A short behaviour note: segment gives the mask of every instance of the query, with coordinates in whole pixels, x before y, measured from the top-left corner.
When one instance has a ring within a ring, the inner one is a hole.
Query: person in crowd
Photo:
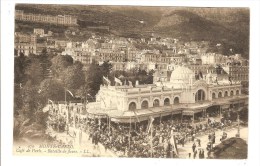
[[[55,114],[56,115],[50,115],[50,119],[48,124],[54,128],[58,128],[62,131],[62,126],[64,126],[68,134],[69,132],[67,130],[68,126],[74,126],[70,124],[75,123],[75,128],[80,128],[82,126],[83,132],[87,132],[89,136],[88,138],[96,148],[99,142],[104,146],[105,150],[112,150],[117,154],[121,156],[136,157],[151,157],[151,148],[153,149],[153,157],[178,157],[172,146],[170,151],[169,148],[169,141],[171,137],[171,130],[175,133],[176,142],[184,147],[185,143],[191,140],[194,142],[192,146],[192,151],[198,153],[196,147],[195,136],[201,132],[218,129],[222,124],[212,120],[208,119],[208,123],[204,124],[201,123],[197,125],[193,126],[190,124],[176,123],[172,120],[164,120],[160,123],[155,121],[153,124],[152,145],[153,147],[149,146],[151,145],[151,134],[146,132],[147,122],[142,122],[136,123],[136,127],[132,126],[130,131],[129,124],[125,124],[111,123],[109,129],[107,121],[102,121],[100,122],[94,120],[96,119],[87,118],[83,118],[80,116],[75,116],[75,122],[71,116],[68,124],[65,117],[59,119],[63,120],[55,120],[59,117]],[[209,141],[215,144],[215,137],[214,133],[208,135]],[[204,152],[203,150],[199,150],[199,158],[203,158]],[[197,141],[198,147],[200,147],[201,143],[200,139],[196,139]],[[191,152],[188,157],[191,158]],[[59,127],[58,124],[62,124]],[[225,127],[227,125],[224,123]]]
[[[193,158],[195,159],[197,155],[197,150],[195,150],[193,154]]]
[[[204,159],[205,158],[204,154],[204,150],[202,148],[201,153],[201,159]]]
[[[198,145],[198,147],[201,147],[201,140],[199,139],[197,139]]]
[[[194,152],[196,150],[196,146],[195,141],[192,146],[192,151]]]

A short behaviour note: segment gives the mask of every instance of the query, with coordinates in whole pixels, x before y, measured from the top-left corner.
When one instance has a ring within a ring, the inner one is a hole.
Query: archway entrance
[[[129,105],[129,110],[134,111],[132,110],[136,110],[136,103],[135,102],[131,102]]]
[[[153,103],[153,107],[159,107],[160,103],[158,99],[155,99]]]
[[[141,109],[147,109],[148,107],[148,101],[144,100],[146,101],[143,101],[141,105]]]
[[[215,99],[216,98],[216,94],[214,93],[212,93],[212,99]]]
[[[227,97],[228,96],[228,92],[226,91],[225,90],[224,97]]]
[[[236,95],[239,95],[239,90],[236,90]]]
[[[218,98],[221,98],[222,96],[222,92],[219,92],[218,94]]]
[[[179,97],[175,97],[174,100],[174,104],[179,104]]]
[[[205,94],[204,90],[201,89],[197,91],[195,95],[195,100],[196,102],[200,101],[204,101],[205,99]]]
[[[169,98],[166,98],[164,101],[164,105],[166,106],[170,105],[170,101]]]

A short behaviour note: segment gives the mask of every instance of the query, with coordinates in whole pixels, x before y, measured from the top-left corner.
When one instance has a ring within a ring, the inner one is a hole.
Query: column
[[[193,118],[192,125],[194,128],[194,124],[195,114],[193,111]]]
[[[219,115],[221,119],[222,113],[222,106],[220,104],[219,109]]]

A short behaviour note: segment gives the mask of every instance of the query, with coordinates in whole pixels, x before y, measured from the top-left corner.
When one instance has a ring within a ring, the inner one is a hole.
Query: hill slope
[[[154,32],[163,36],[179,38],[185,41],[194,40],[210,40],[213,44],[220,43],[224,46],[224,53],[228,55],[228,51],[231,47],[234,53],[241,53],[243,56],[248,57],[249,47],[249,10],[246,8],[204,8],[170,7],[148,7],[126,6],[91,6],[83,5],[85,6],[73,5],[34,5],[18,4],[15,9],[21,9],[26,12],[56,15],[61,14],[68,14],[77,16],[80,25],[79,29],[83,29],[87,26],[92,25],[96,26],[101,25],[105,25],[110,27],[111,32],[119,35],[132,34],[138,34],[139,37],[150,32]]]

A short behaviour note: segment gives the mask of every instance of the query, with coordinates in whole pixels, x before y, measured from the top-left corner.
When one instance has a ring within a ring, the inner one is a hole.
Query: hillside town
[[[15,17],[16,21],[64,26],[64,31],[59,34],[48,29],[36,27],[32,27],[32,31],[23,31],[18,29],[14,34],[14,53],[15,63],[20,65],[19,69],[15,67],[15,106],[14,115],[18,119],[14,124],[23,122],[20,116],[35,116],[35,122],[44,123],[46,138],[62,144],[71,144],[75,147],[90,150],[89,156],[101,157],[105,156],[116,157],[171,158],[203,159],[220,158],[220,151],[239,141],[241,145],[247,143],[248,86],[249,82],[249,61],[242,54],[234,53],[233,48],[229,48],[229,55],[224,55],[217,51],[222,49],[222,44],[195,40],[185,41],[179,38],[168,37],[152,32],[144,37],[138,38],[124,37],[109,33],[99,33],[111,31],[109,27],[99,26],[88,26],[90,36],[87,38],[73,27],[77,27],[77,17],[70,15],[59,15],[55,16],[27,13],[21,10],[16,10]],[[27,109],[36,110],[41,116],[31,114]],[[21,131],[14,132],[16,138],[19,139]],[[41,78],[32,77],[37,75],[43,74]],[[38,74],[39,67],[41,70]]]
[[[152,33],[150,38],[142,38],[138,39],[118,37],[113,35],[106,36],[102,36],[92,33],[92,36],[84,41],[72,41],[69,37],[62,40],[54,36],[52,31],[47,31],[41,28],[34,28],[32,32],[29,33],[15,32],[15,56],[19,56],[22,54],[26,56],[33,54],[37,55],[41,54],[44,49],[49,53],[57,55],[70,55],[74,61],[78,61],[85,65],[91,64],[94,61],[101,63],[108,60],[112,65],[114,70],[129,70],[135,68],[148,71],[157,69],[166,73],[168,71],[173,71],[176,66],[185,64],[187,67],[196,73],[201,72],[204,74],[212,72],[213,68],[220,67],[218,71],[222,74],[226,73],[235,81],[248,81],[248,68],[249,64],[248,60],[243,58],[240,54],[224,55],[208,51],[209,47],[209,41],[196,41],[184,42],[174,38],[164,38]],[[63,34],[70,34],[75,35],[75,31],[66,30]],[[16,19],[20,20],[20,16],[16,14]],[[221,47],[221,44],[216,44],[216,48]],[[232,48],[230,48],[230,52],[232,53]],[[22,11],[15,11],[18,13]]]

